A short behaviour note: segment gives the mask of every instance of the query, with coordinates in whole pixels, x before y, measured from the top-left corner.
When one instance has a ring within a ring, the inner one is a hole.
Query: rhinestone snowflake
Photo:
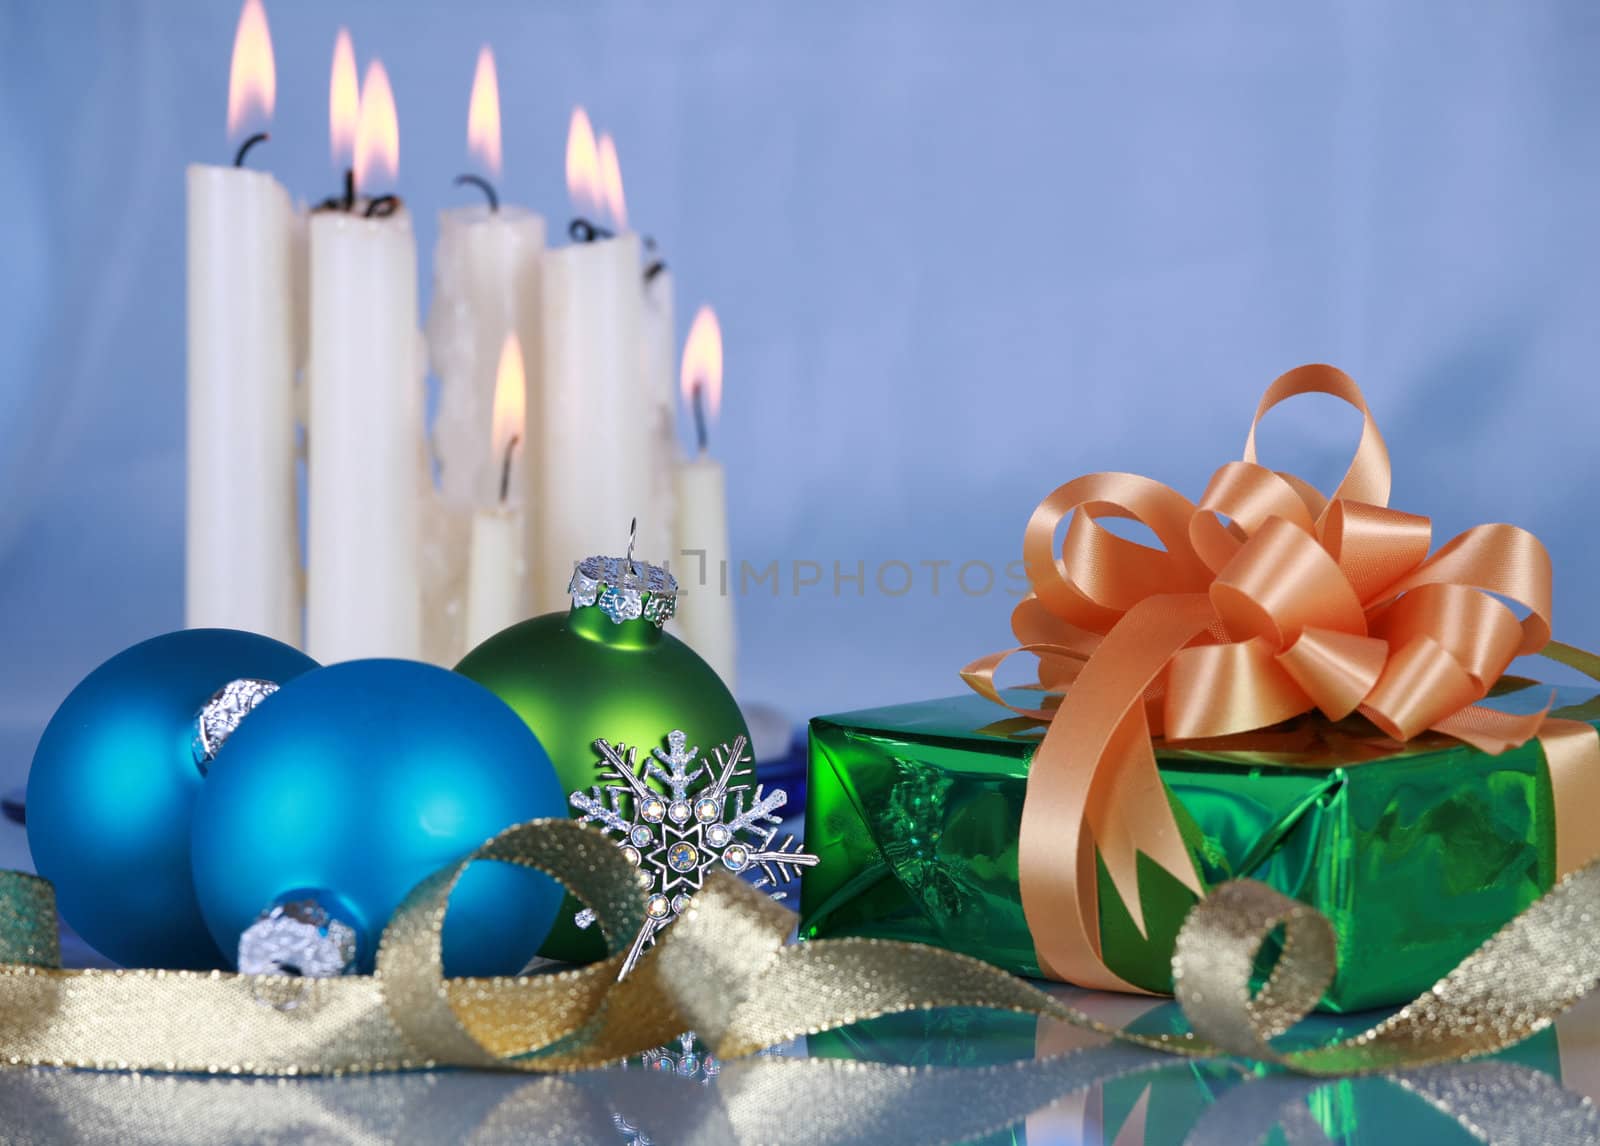
[[[681,915],[709,872],[717,865],[735,873],[760,871],[755,887],[766,887],[793,880],[799,868],[816,865],[818,857],[799,851],[791,834],[775,848],[771,845],[781,819],[774,813],[788,801],[785,791],[730,784],[737,767],[751,759],[745,735],[714,749],[714,762],[697,763],[699,748],[687,746],[686,734],[676,729],[666,736],[667,752],[654,747],[641,768],[635,749],[597,739],[594,746],[607,765],[600,779],[611,782],[569,797],[584,823],[596,823],[617,836],[622,853],[639,869],[640,884],[652,891],[646,905],[646,919],[631,946],[618,978],[625,977],[658,933]],[[589,927],[596,917],[587,909],[577,916],[578,927]],[[665,785],[671,795],[662,795],[648,785],[651,777]]]

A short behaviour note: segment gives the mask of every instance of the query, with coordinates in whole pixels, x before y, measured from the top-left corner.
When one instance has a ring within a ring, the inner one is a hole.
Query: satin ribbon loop
[[[1271,518],[1240,550],[1209,586],[1210,601],[1230,633],[1240,638],[1263,637],[1279,650],[1294,642],[1307,625],[1364,636],[1368,630],[1360,604],[1338,565],[1307,528],[1303,529],[1282,518]]]
[[[1073,545],[1081,560],[1072,566],[1053,551],[1056,528],[1070,515],[1118,517],[1143,523],[1166,546],[1164,551],[1126,542],[1116,550],[1124,567],[1138,567],[1140,581],[1150,587],[1202,589],[1210,573],[1193,552],[1188,540],[1194,505],[1165,485],[1135,474],[1102,473],[1079,478],[1058,488],[1039,505],[1028,525],[1023,548],[1024,567],[1035,597],[1062,621],[1091,632],[1106,634],[1132,602],[1124,591],[1108,585],[1097,556],[1112,547],[1099,538],[1110,535],[1099,526],[1078,536]],[[1116,608],[1096,597],[1097,590],[1125,603]]]
[[[1243,454],[1245,462],[1256,462],[1256,438],[1260,423],[1267,412],[1290,398],[1309,393],[1322,393],[1339,399],[1354,407],[1363,417],[1362,433],[1349,467],[1329,500],[1354,500],[1380,506],[1387,506],[1390,489],[1391,469],[1387,447],[1358,385],[1342,370],[1326,364],[1310,364],[1285,372],[1269,386],[1259,404],[1251,424]]]
[[[1323,545],[1338,564],[1363,607],[1380,597],[1401,578],[1414,570],[1426,559],[1432,540],[1431,521],[1426,517],[1386,507],[1341,499],[1331,505],[1320,521],[1318,531]]]
[[[1031,653],[1039,657],[1041,678],[1046,671],[1045,666],[1058,660],[1069,661],[1073,659],[1072,650],[1060,646],[1040,644],[1026,644],[1019,647],[982,657],[965,667],[960,674],[967,685],[986,698],[1011,710],[1019,715],[1046,722],[1053,719],[1060,696],[1043,694],[1052,703],[1035,707],[1014,705],[1003,697],[995,680],[995,673],[1004,661],[1019,653]]]
[[[1450,541],[1393,589],[1394,597],[1428,584],[1459,584],[1514,601],[1530,611],[1521,623],[1522,638],[1517,655],[1537,654],[1550,642],[1553,589],[1553,572],[1547,550],[1532,533],[1512,525],[1492,524],[1471,528]]]
[[[1167,678],[1168,687],[1164,709],[1164,734],[1168,740],[1192,740],[1226,736],[1281,722],[1307,710],[1311,703],[1310,695],[1279,665],[1275,646],[1263,637],[1245,641],[1198,646],[1182,650],[1172,657]]]
[[[1410,740],[1457,711],[1475,703],[1483,694],[1477,682],[1435,639],[1426,634],[1421,634],[1394,652],[1368,697],[1359,707],[1359,711],[1390,736],[1399,741]]]
[[[1532,533],[1504,524],[1477,525],[1428,556],[1433,530],[1429,518],[1388,507],[1391,467],[1387,447],[1358,385],[1331,365],[1293,369],[1269,385],[1253,417],[1242,460],[1220,466],[1197,504],[1153,480],[1126,473],[1091,474],[1060,486],[1034,511],[1023,540],[1024,563],[1033,591],[1014,611],[1013,630],[1040,658],[1039,687],[1061,694],[1060,704],[1007,708],[1051,723],[1031,763],[1019,848],[1020,891],[1041,968],[1079,985],[1129,989],[1100,957],[1096,856],[1135,923],[1143,931],[1137,873],[1141,853],[1198,892],[1201,888],[1155,768],[1152,737],[1194,741],[1256,732],[1317,709],[1333,721],[1361,712],[1383,736],[1404,742],[1432,729],[1496,753],[1538,736],[1551,762],[1561,867],[1600,851],[1600,824],[1574,796],[1593,787],[1600,798],[1600,741],[1537,716],[1500,719],[1477,706],[1517,655],[1539,651],[1550,639],[1551,569],[1548,554]],[[1258,464],[1256,431],[1267,412],[1288,399],[1308,393],[1330,394],[1361,413],[1362,432],[1346,473],[1328,500],[1298,476]],[[976,660],[962,675],[982,695],[1005,704],[992,675],[1007,653]],[[1152,530],[1164,549],[1121,539],[1098,523],[1107,516],[1135,520]],[[1065,520],[1061,552],[1053,546]]]
[[[1248,537],[1270,520],[1282,519],[1299,526],[1309,533],[1314,529],[1315,513],[1296,489],[1280,475],[1261,466],[1245,462],[1229,462],[1216,472],[1197,506],[1203,512],[1195,514],[1190,523],[1190,541],[1197,554],[1214,573],[1220,573],[1242,546]],[[1225,526],[1216,515],[1229,517],[1231,523]]]
[[[1312,700],[1318,709],[1331,720],[1342,720],[1356,710],[1375,685],[1388,659],[1389,644],[1383,639],[1307,626],[1294,643],[1277,655],[1276,662]]]
[[[1521,650],[1524,634],[1523,625],[1504,603],[1471,587],[1457,584],[1425,584],[1404,595],[1375,619],[1372,631],[1396,648],[1403,648],[1424,634],[1438,643],[1474,682],[1480,699],[1503,674]]]

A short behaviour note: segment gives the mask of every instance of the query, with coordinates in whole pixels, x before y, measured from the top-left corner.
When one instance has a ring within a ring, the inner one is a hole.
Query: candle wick
[[[317,205],[316,210],[320,212],[333,211],[340,211],[346,213],[353,213],[356,201],[355,181],[353,169],[346,168],[343,178],[343,196],[330,196]]]
[[[626,554],[626,561],[630,571],[632,571],[633,563],[633,553],[637,536],[637,518],[635,515],[630,522],[629,539]]]
[[[488,180],[475,174],[467,173],[456,177],[454,184],[458,186],[470,185],[478,187],[485,195],[491,212],[498,212],[500,205],[496,190]]]
[[[499,500],[503,506],[507,501],[509,494],[511,469],[514,453],[521,441],[520,435],[513,435],[508,441],[504,455],[500,485]]]
[[[396,195],[388,194],[371,199],[362,215],[366,218],[386,218],[396,213],[400,205],[400,200]]]
[[[238,168],[243,166],[248,153],[258,144],[270,140],[270,135],[266,131],[253,134],[243,141],[236,153],[233,166]]]
[[[602,239],[610,239],[615,237],[615,233],[582,217],[578,217],[573,219],[569,225],[569,235],[575,242],[590,243]]]
[[[704,408],[703,396],[704,384],[698,381],[693,388],[693,397],[692,406],[699,452],[703,455],[707,452],[708,434]]]
[[[643,276],[646,284],[650,283],[668,268],[666,262],[661,257],[653,257],[646,267]],[[653,256],[657,256],[658,245],[653,236],[645,235],[642,239],[642,244],[645,251]]]

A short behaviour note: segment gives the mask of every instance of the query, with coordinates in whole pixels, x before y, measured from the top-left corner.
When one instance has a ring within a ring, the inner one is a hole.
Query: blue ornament
[[[248,928],[252,947],[242,969],[308,972],[331,965],[340,969],[354,940],[354,966],[371,972],[378,938],[395,908],[418,882],[510,826],[533,818],[566,816],[566,797],[545,750],[517,715],[492,692],[452,671],[409,661],[380,659],[339,663],[299,677],[241,723],[214,764],[197,807],[192,830],[192,864],[202,912],[218,945],[232,957]],[[554,920],[563,892],[549,876],[512,865],[485,863],[471,867],[453,893],[444,935],[445,966],[451,975],[515,974],[535,954]]]
[[[79,684],[58,709],[43,734],[32,762],[26,801],[29,846],[39,873],[54,882],[60,915],[98,952],[123,965],[212,970],[226,965],[203,920],[193,889],[190,868],[189,830],[194,802],[204,785],[204,748],[197,746],[199,713],[235,679],[281,683],[318,666],[316,662],[286,644],[256,634],[222,629],[196,629],[171,633],[142,642],[106,661]]]

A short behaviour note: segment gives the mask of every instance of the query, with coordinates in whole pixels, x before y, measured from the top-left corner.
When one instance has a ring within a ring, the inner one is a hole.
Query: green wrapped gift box
[[[1208,886],[1239,877],[1259,880],[1324,912],[1338,935],[1339,970],[1321,1009],[1343,1013],[1407,1001],[1426,989],[1553,884],[1555,812],[1543,752],[1536,740],[1496,757],[1431,733],[1404,745],[1373,746],[1371,727],[1358,720],[1335,726],[1307,717],[1262,736],[1238,738],[1224,750],[1156,745],[1157,764],[1198,870]],[[817,718],[811,722],[806,841],[821,862],[804,876],[801,909],[802,937],[868,936],[925,943],[977,957],[1022,975],[1040,974],[1018,887],[1018,834],[1028,769],[1043,730],[974,695]],[[1102,868],[1099,898],[1104,957],[1114,973],[1142,988],[1167,994],[1174,938],[1195,896],[1179,882],[1141,855],[1138,880],[1147,933],[1140,933]],[[1559,689],[1555,715],[1600,724],[1600,695],[1589,689]],[[1539,711],[1552,690],[1524,682],[1483,702],[1510,712]]]

